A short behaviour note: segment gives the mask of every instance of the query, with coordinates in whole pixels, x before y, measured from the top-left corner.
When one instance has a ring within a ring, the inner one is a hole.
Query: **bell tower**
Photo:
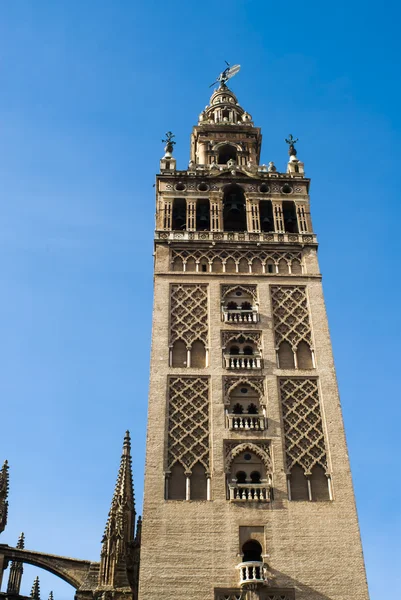
[[[168,132],[157,178],[153,328],[139,600],[236,600],[260,598],[264,600],[367,600],[368,594],[356,511],[317,256],[317,240],[310,220],[309,185],[292,136],[288,136],[289,158],[285,172],[278,171],[273,162],[260,164],[262,133],[227,85],[226,70],[192,131],[189,168],[178,171],[174,157],[174,135]]]

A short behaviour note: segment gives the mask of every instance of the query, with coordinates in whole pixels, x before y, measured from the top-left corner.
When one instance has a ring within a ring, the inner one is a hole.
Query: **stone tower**
[[[165,151],[156,181],[157,192],[153,329],[139,600],[236,600],[253,597],[269,600],[365,600],[368,596],[360,537],[317,255],[317,240],[312,226],[309,207],[309,182],[295,148],[295,140],[289,135],[289,159],[286,172],[278,172],[274,164],[260,165],[261,132],[223,80],[192,130],[189,169],[177,171],[172,133],[167,134]]]

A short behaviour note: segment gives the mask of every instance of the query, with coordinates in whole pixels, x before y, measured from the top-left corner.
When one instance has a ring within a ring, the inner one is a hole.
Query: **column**
[[[186,202],[187,205],[186,226],[187,231],[196,231],[196,206],[197,202],[196,199],[187,199]]]
[[[273,199],[272,203],[274,222],[274,226],[275,232],[284,233],[284,223],[282,209],[282,201],[274,200]]]

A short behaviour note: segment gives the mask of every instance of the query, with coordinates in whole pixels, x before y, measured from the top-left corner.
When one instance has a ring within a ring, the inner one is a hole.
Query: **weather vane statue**
[[[297,139],[294,139],[292,134],[289,134],[288,139],[285,139],[285,141],[289,146],[289,151],[288,151],[290,156],[295,156],[297,155],[297,151],[295,147],[295,144],[299,141],[297,137]]]
[[[166,154],[171,154],[173,153],[174,145],[177,143],[172,139],[176,136],[170,131],[167,131],[165,135],[166,139],[161,140],[165,145],[165,150]]]
[[[217,77],[216,81],[212,83],[209,87],[213,87],[216,83],[220,83],[220,87],[226,87],[226,82],[232,77],[238,73],[240,69],[240,65],[236,65],[230,66],[230,65],[226,60],[225,62],[227,66],[221,74]]]

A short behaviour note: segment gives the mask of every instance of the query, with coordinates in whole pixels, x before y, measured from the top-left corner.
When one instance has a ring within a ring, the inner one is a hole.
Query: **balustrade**
[[[239,369],[261,369],[261,356],[233,355],[225,355],[225,367],[232,370]]]
[[[265,573],[268,566],[265,563],[257,561],[249,561],[247,562],[241,563],[236,567],[239,569],[240,577],[240,585],[251,583],[264,583],[267,578]]]
[[[233,310],[223,309],[223,316],[224,322],[229,323],[256,323],[258,320],[258,314],[256,310],[245,310],[239,309]]]
[[[243,430],[261,431],[267,428],[266,419],[263,415],[254,415],[244,414],[240,415],[236,414],[227,414],[228,421],[228,425],[229,429],[234,430],[238,430],[245,431]]]
[[[252,484],[252,483],[233,483],[229,485],[229,499],[232,501],[255,502],[253,501],[262,502],[269,502],[271,498],[270,489],[270,485],[267,483]]]

